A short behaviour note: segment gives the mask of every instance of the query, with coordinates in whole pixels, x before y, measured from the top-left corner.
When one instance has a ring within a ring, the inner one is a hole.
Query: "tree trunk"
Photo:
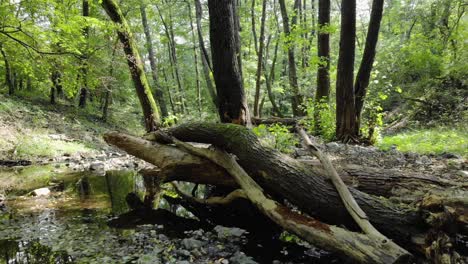
[[[194,64],[195,68],[195,74],[197,93],[197,104],[199,112],[200,114],[202,111],[202,103],[201,92],[199,76],[198,59],[196,44],[195,31],[193,26],[193,22],[192,11],[190,2],[187,2],[188,4],[189,19],[190,21],[191,32],[193,47]]]
[[[228,124],[192,123],[169,129],[167,132],[176,138],[185,141],[210,143],[235,155],[237,161],[248,174],[272,197],[279,201],[286,199],[305,213],[318,218],[329,224],[343,225],[354,231],[356,227],[340,198],[336,190],[327,178],[323,169],[316,166],[310,166],[271,149],[263,147],[253,133],[244,127]],[[421,204],[413,202],[411,206],[395,203],[382,197],[369,195],[351,187],[350,192],[369,218],[370,222],[380,231],[400,245],[418,254],[432,252],[433,239],[441,234],[455,235],[466,222],[462,208],[468,204],[466,200],[466,190],[458,187],[457,194],[450,199],[443,199],[433,196],[428,200],[425,194]],[[151,134],[146,138],[157,141],[153,142],[113,132],[105,136],[106,141],[123,149],[129,153],[156,165],[160,168],[158,175],[166,175],[165,181],[178,180],[237,187],[226,171],[197,156],[192,156],[177,147],[161,144],[161,134]],[[379,193],[379,188],[384,184],[385,193],[399,185],[411,188],[418,186],[431,189],[433,185],[441,187],[442,191],[452,184],[425,176],[405,175],[391,170],[371,169],[353,166],[342,166],[338,170],[345,182]],[[461,209],[454,217],[435,224],[431,220],[445,204]],[[460,249],[460,245],[452,247],[449,251]],[[434,231],[439,232],[436,236]]]
[[[118,26],[118,35],[120,40],[123,45],[131,75],[135,86],[135,88],[141,104],[145,120],[145,126],[147,131],[153,131],[157,130],[160,122],[160,117],[157,105],[153,97],[143,68],[143,64],[139,55],[137,46],[134,40],[128,24],[120,9],[115,1],[116,0],[103,0],[102,5],[109,16]]]
[[[264,74],[266,82],[266,85],[268,97],[272,105],[273,110],[276,114],[279,117],[283,117],[283,116],[276,102],[275,96],[272,89],[272,86],[275,74],[275,67],[277,59],[278,50],[279,44],[279,38],[278,36],[275,46],[274,53],[272,61],[272,63],[269,75],[267,72],[265,59],[263,62],[264,66]]]
[[[179,139],[185,141],[213,144],[237,156],[240,165],[269,193],[275,197],[284,198],[296,205],[303,211],[314,217],[321,219],[331,224],[344,224],[351,228],[355,228],[354,222],[347,212],[338,194],[333,186],[326,178],[319,175],[306,168],[304,164],[274,150],[262,147],[254,134],[245,128],[239,126],[224,124],[187,124],[170,129],[170,134]],[[361,208],[367,213],[373,225],[377,227],[380,231],[390,237],[394,238],[401,244],[409,244],[412,236],[416,235],[422,232],[424,225],[423,221],[415,210],[406,209],[379,198],[368,195],[352,188],[351,192]]]
[[[162,14],[160,8],[156,5],[157,10],[162,23],[164,27],[164,31],[167,38],[168,51],[169,59],[171,66],[172,75],[176,81],[178,90],[178,96],[177,96],[179,100],[181,113],[185,113],[186,109],[185,100],[185,94],[184,89],[182,85],[178,65],[177,56],[175,44],[175,39],[173,31],[173,23],[171,15],[169,19],[169,24],[167,23]]]
[[[111,63],[109,67],[109,81],[106,87],[105,86],[106,89],[103,108],[102,109],[102,119],[106,122],[108,118],[109,114],[109,107],[111,103],[111,97],[113,89],[113,83],[114,79],[113,78],[114,72],[114,68],[115,56],[119,39],[117,38],[112,48],[111,61]]]
[[[88,86],[87,78],[88,72],[88,55],[86,49],[83,53],[82,60],[81,70],[82,86],[80,90],[79,103],[79,107],[84,108],[86,105],[88,94]],[[89,4],[88,0],[83,0],[82,3],[82,13],[83,17],[89,17]],[[87,26],[83,28],[83,33],[84,37],[86,40],[86,46],[88,45],[89,31],[89,26],[88,28]]]
[[[302,111],[301,106],[303,99],[301,95],[300,95],[297,76],[294,47],[294,41],[291,41],[291,31],[289,23],[289,19],[286,7],[285,0],[279,0],[280,8],[283,21],[283,28],[286,38],[287,38],[286,45],[288,48],[288,73],[291,92],[292,93],[291,100],[292,110],[294,116],[303,116],[304,114],[303,109]],[[291,24],[293,28],[297,23],[297,15],[295,14],[291,20]],[[295,0],[294,8],[297,12],[300,0]]]
[[[366,39],[365,47],[361,63],[357,74],[355,83],[354,87],[355,99],[356,124],[355,127],[356,131],[355,133],[359,135],[360,131],[359,131],[361,124],[361,115],[368,85],[376,52],[376,49],[383,10],[384,0],[373,0],[371,15]]]
[[[148,53],[150,64],[155,90],[155,96],[161,111],[161,117],[164,118],[168,116],[168,113],[164,96],[163,92],[160,86],[157,70],[155,55],[152,40],[150,29],[148,25],[145,5],[142,2],[140,6],[140,11],[142,19],[142,23],[146,39],[146,46]]]
[[[210,18],[210,35],[213,63],[214,77],[217,91],[219,107],[218,111],[222,122],[246,125],[250,124],[250,116],[242,82],[241,71],[238,58],[238,45],[237,41],[239,40],[236,24],[234,0],[209,0],[208,3]]]
[[[50,93],[50,103],[52,104],[56,104],[56,94],[58,95],[60,90],[62,90],[61,79],[61,75],[57,68],[55,69],[52,74],[51,78],[52,82],[52,85]]]
[[[8,93],[9,95],[13,95],[14,93],[14,84],[12,79],[11,68],[6,53],[0,43],[0,51],[3,57],[5,65],[5,82],[8,87]]]
[[[213,83],[211,76],[212,72],[210,65],[210,61],[207,50],[206,50],[204,41],[203,36],[201,23],[202,15],[202,9],[201,4],[199,0],[195,0],[196,16],[197,31],[198,37],[199,47],[201,55],[202,67],[206,85],[209,94],[213,104],[217,109],[218,104],[216,92]]]
[[[318,66],[317,75],[317,89],[315,97],[314,119],[315,127],[316,132],[319,132],[321,128],[320,125],[320,108],[322,103],[328,103],[330,94],[330,78],[329,74],[330,66],[330,38],[328,26],[330,25],[330,0],[319,0],[318,32],[317,44],[318,48],[318,55],[320,62]]]
[[[262,0],[262,14],[261,18],[260,35],[258,51],[257,55],[258,55],[257,69],[256,78],[256,85],[254,101],[254,115],[255,117],[259,117],[259,101],[260,97],[261,79],[263,60],[264,43],[265,35],[265,31],[266,9],[266,0]]]
[[[342,0],[341,7],[341,20],[340,43],[339,55],[337,72],[336,91],[336,136],[338,140],[345,142],[354,141],[357,139],[357,135],[355,127],[356,123],[354,92],[353,82],[354,76],[355,41],[356,27],[356,0]]]

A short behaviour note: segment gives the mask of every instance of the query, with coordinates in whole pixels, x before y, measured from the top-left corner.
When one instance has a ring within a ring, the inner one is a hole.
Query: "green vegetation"
[[[278,124],[267,126],[262,124],[253,128],[253,132],[259,137],[262,144],[269,147],[274,148],[284,153],[291,153],[294,151],[294,147],[299,143],[298,138],[291,131],[292,128],[289,126],[285,126]]]
[[[457,154],[467,158],[468,156],[468,135],[466,127],[451,128],[447,127],[441,127],[437,128],[414,130],[390,136],[384,136],[378,144],[381,149],[387,150],[394,146],[400,151],[405,152],[414,152],[422,154],[437,154],[448,153]]]

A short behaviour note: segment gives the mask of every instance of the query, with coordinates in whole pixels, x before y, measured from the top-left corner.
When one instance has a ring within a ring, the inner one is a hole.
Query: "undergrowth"
[[[447,127],[429,128],[407,131],[395,135],[385,136],[379,141],[378,145],[381,149],[386,150],[390,149],[392,147],[396,147],[398,151],[407,152],[414,152],[422,154],[436,154],[451,153],[460,155],[464,157],[468,157],[468,133],[466,133],[468,128],[462,126],[453,128]]]

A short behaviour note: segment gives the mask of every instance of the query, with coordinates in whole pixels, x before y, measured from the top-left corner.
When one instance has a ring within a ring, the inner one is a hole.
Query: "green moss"
[[[381,149],[388,150],[391,146],[396,146],[399,151],[406,152],[414,152],[422,154],[433,154],[452,153],[461,155],[464,157],[468,157],[468,133],[466,133],[468,128],[464,127],[457,127],[453,128],[445,127],[441,127],[437,128],[417,130],[402,133],[390,136],[383,137],[378,144]]]

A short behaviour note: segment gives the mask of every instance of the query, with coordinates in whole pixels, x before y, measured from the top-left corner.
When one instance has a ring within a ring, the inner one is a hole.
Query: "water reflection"
[[[111,217],[128,211],[125,196],[130,192],[144,194],[144,188],[141,177],[135,171],[109,171],[103,177],[89,172],[67,173],[59,177],[47,175],[46,170],[41,169],[42,176],[32,182],[22,182],[19,186],[21,190],[10,189],[6,201],[6,210],[0,212],[0,264],[7,263],[69,263],[74,261],[72,255],[81,259],[88,257],[99,255],[104,242],[111,244],[124,238],[132,232],[109,228],[106,223]],[[52,177],[61,182],[61,192],[54,192],[49,196],[32,197],[28,195],[22,196],[17,195],[29,193],[32,188],[46,186]],[[7,174],[3,170],[3,175]]]
[[[175,263],[183,259],[190,263],[196,258],[198,263],[206,263],[232,255],[242,250],[262,263],[272,262],[273,259],[281,259],[288,263],[333,263],[333,256],[326,257],[326,253],[313,254],[305,252],[303,247],[294,246],[286,249],[280,244],[274,246],[253,239],[247,243],[242,239],[236,242],[221,239],[214,231],[203,231],[197,239],[207,241],[206,250],[213,255],[206,256],[196,250],[185,250],[183,240],[187,238],[193,239],[183,231],[200,229],[200,223],[192,219],[180,218],[165,210],[141,211],[135,210],[130,213],[126,200],[127,193],[135,193],[140,199],[146,194],[143,178],[134,171],[109,171],[103,176],[88,171],[84,172],[60,173],[54,172],[55,168],[49,167],[6,172],[0,170],[0,191],[5,190],[4,179],[13,178],[10,182],[12,187],[7,188],[6,210],[0,210],[0,264],[23,263]],[[49,196],[36,196],[26,195],[36,188],[46,187],[53,189]],[[121,215],[127,229],[112,228],[108,225],[117,215]],[[140,214],[138,223],[144,225],[134,226],[131,218],[127,222],[125,215]],[[161,206],[169,208],[168,204],[162,200]],[[31,172],[35,177],[24,175]],[[188,185],[186,192],[194,187]]]

